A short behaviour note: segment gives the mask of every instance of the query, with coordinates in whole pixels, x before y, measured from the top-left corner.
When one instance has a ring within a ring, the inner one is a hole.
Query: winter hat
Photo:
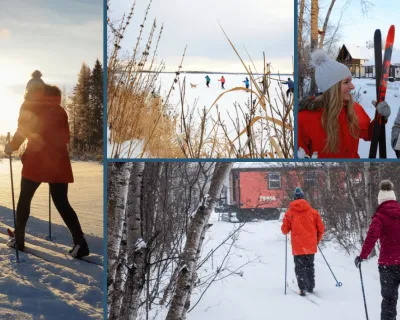
[[[300,199],[304,199],[304,194],[300,187],[296,187],[294,194],[294,200]]]
[[[42,74],[39,70],[35,70],[31,75],[32,77],[33,78],[29,80],[26,86],[26,91],[27,93],[36,91],[36,90],[45,88],[45,84],[43,80],[41,79],[42,75]]]
[[[348,77],[351,77],[352,75],[348,67],[338,62],[331,59],[324,50],[315,50],[311,55],[311,63],[315,68],[315,77],[316,83],[320,91],[324,92],[342,80]]]
[[[379,205],[386,201],[391,200],[396,200],[396,197],[393,188],[393,183],[389,180],[382,180],[380,184],[380,190],[378,196],[378,203]]]

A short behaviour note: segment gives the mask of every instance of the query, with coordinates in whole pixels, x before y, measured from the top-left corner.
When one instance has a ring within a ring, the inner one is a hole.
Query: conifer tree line
[[[83,63],[78,76],[78,81],[68,99],[65,99],[65,90],[63,97],[62,104],[68,113],[69,118],[71,138],[70,147],[70,152],[87,152],[102,153],[103,145],[103,67],[99,60],[97,59],[92,70],[86,63]]]

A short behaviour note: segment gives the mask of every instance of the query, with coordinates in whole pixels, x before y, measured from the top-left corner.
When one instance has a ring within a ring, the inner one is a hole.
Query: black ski
[[[382,57],[381,34],[379,29],[375,31],[374,38],[375,60],[376,75],[377,95],[377,103],[384,101],[385,99],[388,77],[389,79],[390,64],[395,33],[395,27],[392,25],[389,30],[386,41],[383,63],[382,62]],[[377,148],[379,143],[379,149],[380,158],[386,158],[386,142],[385,125],[383,117],[377,112],[375,112],[375,119],[371,144],[369,155],[369,158],[376,158]]]

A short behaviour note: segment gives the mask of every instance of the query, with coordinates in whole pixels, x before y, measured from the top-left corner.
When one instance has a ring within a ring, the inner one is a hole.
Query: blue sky
[[[399,0],[369,0],[374,6],[371,6],[367,16],[363,16],[359,0],[353,0],[350,6],[346,10],[343,16],[342,21],[343,27],[341,31],[341,43],[347,43],[361,45],[365,45],[366,42],[373,39],[375,29],[381,29],[382,35],[385,40],[390,25],[394,24],[397,28],[397,39],[399,39],[400,33],[400,4]],[[339,18],[341,9],[345,0],[340,0],[336,2],[332,16],[332,22],[337,20]],[[400,41],[395,39],[394,47],[400,49]],[[327,5],[321,8],[321,12],[326,12]]]
[[[151,23],[156,16],[159,27],[164,22],[164,30],[159,50],[159,56],[166,61],[167,70],[174,71],[179,64],[185,45],[188,44],[187,55],[183,65],[184,70],[199,70],[243,72],[244,70],[234,52],[225,38],[218,25],[219,21],[243,57],[248,61],[244,45],[254,61],[262,58],[262,52],[265,51],[268,62],[272,62],[273,72],[292,73],[292,63],[294,34],[294,0],[204,0],[200,1],[186,0],[154,0],[148,17],[146,32],[150,29]],[[138,1],[133,19],[127,32],[122,47],[127,50],[132,48],[138,35],[139,26],[142,22],[145,10],[149,1]],[[109,16],[113,19],[120,19],[123,13],[130,10],[131,1],[119,0],[112,0],[110,6],[111,10]],[[147,33],[142,39],[146,39]]]
[[[44,81],[61,87],[66,86],[67,90],[71,90],[76,81],[82,62],[86,62],[92,68],[97,57],[103,63],[103,0],[32,0],[28,1],[14,0],[1,7],[0,16],[0,134],[10,130],[15,130],[20,104],[22,103],[25,86],[33,70],[38,69],[42,71]]]

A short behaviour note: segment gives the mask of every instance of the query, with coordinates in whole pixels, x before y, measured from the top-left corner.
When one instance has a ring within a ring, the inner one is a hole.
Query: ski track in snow
[[[40,246],[40,251],[45,253],[53,263],[24,252],[20,252],[20,259],[26,260],[19,264],[14,263],[9,260],[15,257],[15,250],[5,246],[6,225],[12,228],[13,221],[9,164],[8,159],[2,159],[0,163],[0,301],[0,319],[19,320],[38,319],[42,320],[53,319],[103,319],[103,267],[64,256],[63,252],[72,247],[72,240],[69,231],[64,224],[53,204],[52,207],[52,236],[56,238],[53,243],[43,240],[48,234],[48,184],[42,184],[38,189],[33,199],[31,213],[26,230],[27,247],[31,244]],[[103,247],[103,166],[97,163],[73,162],[72,166],[76,183],[69,185],[69,201],[77,213],[94,259],[102,264]],[[13,161],[14,186],[15,190],[15,201],[18,201],[21,166],[20,161]]]
[[[284,292],[285,288],[285,236],[280,232],[281,221],[264,221],[255,223],[248,223],[240,234],[238,245],[241,249],[235,249],[235,255],[230,258],[231,270],[256,256],[260,256],[260,261],[243,267],[243,276],[231,276],[212,285],[202,299],[198,306],[186,316],[188,320],[217,320],[221,319],[232,320],[263,320],[267,319],[296,320],[322,319],[329,320],[365,320],[365,314],[359,274],[359,270],[354,266],[354,259],[357,253],[349,256],[334,243],[328,241],[323,243],[321,248],[337,279],[343,283],[342,287],[336,287],[336,282],[319,251],[315,256],[316,285],[315,294],[308,294],[306,298],[299,296],[290,242],[288,242],[288,272],[287,279],[289,286],[286,296]],[[379,319],[381,302],[379,277],[377,259],[373,258],[369,261],[363,262],[362,267],[369,317],[371,319]],[[234,224],[226,222],[217,222],[207,231],[206,244],[202,254],[205,255],[222,241],[234,227]],[[210,262],[202,269],[215,270],[223,256],[223,252],[218,252],[214,255],[213,264]],[[191,307],[197,301],[199,293],[195,290],[191,300]],[[166,310],[163,310],[156,319],[161,320],[165,319]]]
[[[391,133],[392,127],[400,106],[400,82],[388,82],[388,86],[385,100],[391,108],[391,114],[386,125],[386,136],[387,158],[396,158],[396,157],[391,145]],[[376,100],[376,92],[375,79],[353,79],[353,84],[356,86],[355,91],[360,90],[361,97],[360,104],[364,109],[371,119],[373,119],[375,115],[375,107],[371,103],[372,100]],[[361,158],[368,158],[369,156],[370,141],[360,140],[359,148],[358,150]],[[379,149],[378,147],[377,157],[379,158]]]

